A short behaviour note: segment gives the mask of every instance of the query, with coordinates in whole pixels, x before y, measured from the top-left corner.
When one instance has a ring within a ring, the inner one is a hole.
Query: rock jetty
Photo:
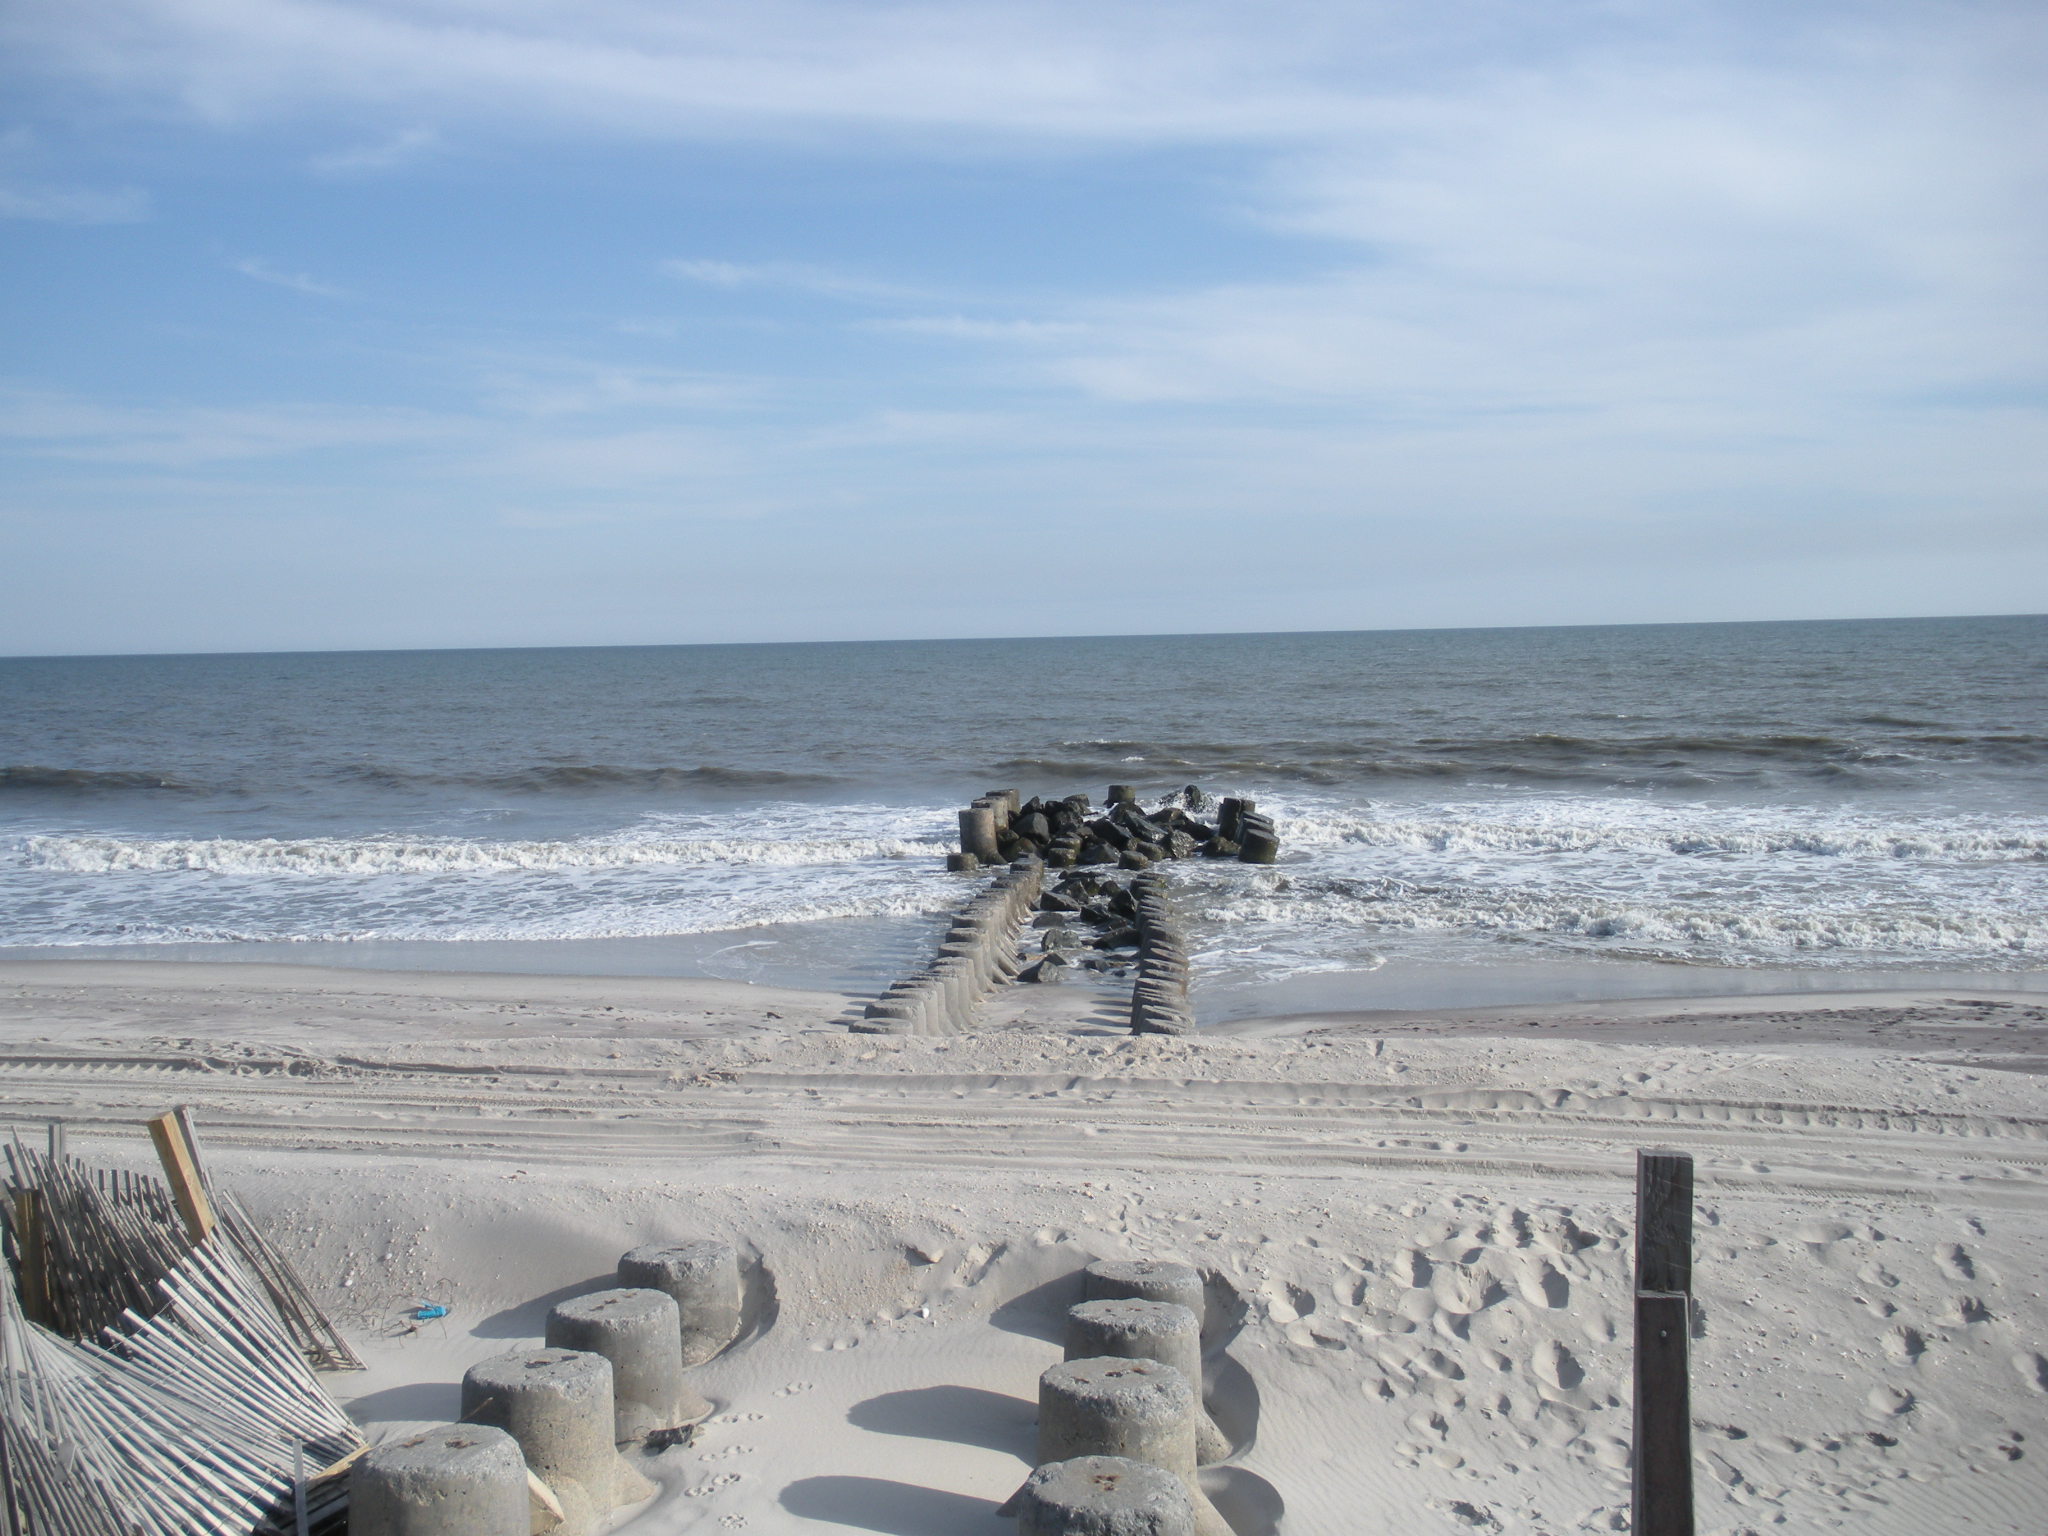
[[[1143,810],[1132,785],[1110,785],[1105,808],[1098,814],[1085,793],[1050,801],[1035,797],[1022,803],[1014,788],[985,794],[959,813],[961,852],[948,855],[948,869],[967,873],[1027,856],[1040,859],[1050,868],[1110,866],[1136,872],[1166,860],[1200,856],[1260,864],[1274,863],[1281,847],[1272,822],[1249,799],[1226,798],[1216,803],[1195,784],[1168,796],[1155,810]],[[1201,817],[1214,809],[1213,822]]]
[[[946,857],[949,870],[972,875],[989,866],[1000,872],[955,915],[935,954],[922,971],[892,984],[850,1027],[862,1033],[954,1034],[971,1028],[979,1003],[1000,985],[1058,983],[1074,970],[1135,976],[1129,1017],[1133,1033],[1182,1034],[1194,1029],[1188,944],[1173,905],[1166,863],[1198,856],[1270,865],[1281,847],[1272,822],[1247,798],[1212,799],[1193,784],[1146,811],[1131,786],[1113,785],[1100,815],[1086,795],[1021,801],[1016,790],[991,791],[960,812],[961,850]],[[1066,871],[1048,886],[1050,870]]]

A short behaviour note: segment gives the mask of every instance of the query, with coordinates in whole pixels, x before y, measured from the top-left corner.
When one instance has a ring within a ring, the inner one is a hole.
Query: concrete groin
[[[996,987],[1014,979],[1021,969],[1020,936],[1043,890],[1044,864],[1036,856],[1024,855],[1006,868],[955,915],[935,954],[921,972],[892,984],[882,997],[868,1004],[852,1030],[862,1033],[949,1035],[971,1028],[978,1004]]]
[[[1139,873],[1131,882],[1138,939],[1138,973],[1133,990],[1130,1018],[1132,1033],[1184,1034],[1194,1028],[1194,1017],[1189,995],[1190,963],[1186,938],[1173,909],[1166,877],[1154,869]]]

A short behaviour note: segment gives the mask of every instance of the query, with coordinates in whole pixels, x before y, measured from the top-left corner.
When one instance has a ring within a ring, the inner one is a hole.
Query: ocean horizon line
[[[714,650],[829,647],[1051,643],[1073,641],[1247,639],[1357,635],[1418,635],[1621,630],[1660,630],[1810,627],[1868,624],[1948,623],[1974,621],[2048,620],[2047,612],[1965,613],[1511,624],[1507,625],[1462,624],[1283,630],[1181,630],[989,635],[943,635],[842,638],[613,642],[483,645],[328,647],[274,649],[8,653],[0,656],[0,662],[339,656],[384,656],[623,651]]]

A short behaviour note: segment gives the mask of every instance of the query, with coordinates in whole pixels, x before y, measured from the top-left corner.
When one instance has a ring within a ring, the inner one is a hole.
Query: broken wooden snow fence
[[[285,1260],[264,1240],[232,1197],[206,1183],[186,1113],[175,1110],[150,1124],[169,1182],[116,1170],[90,1170],[63,1150],[61,1128],[53,1126],[47,1155],[16,1141],[9,1147],[8,1254],[21,1284],[0,1284],[0,1536],[239,1536],[338,1528],[347,1493],[338,1475],[365,1446],[360,1432],[322,1390],[308,1361],[355,1360]]]
[[[1634,1536],[1694,1536],[1694,1515],[1690,1437],[1689,1356],[1693,1190],[1693,1160],[1688,1154],[1637,1152],[1632,1521]]]

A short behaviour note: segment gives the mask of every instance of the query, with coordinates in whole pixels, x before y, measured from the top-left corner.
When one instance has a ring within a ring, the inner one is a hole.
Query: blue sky
[[[654,3],[650,0],[11,0],[0,16],[0,274],[0,653],[52,653],[1392,627],[2038,611],[2047,588],[2048,11],[2036,3],[1266,3]]]

